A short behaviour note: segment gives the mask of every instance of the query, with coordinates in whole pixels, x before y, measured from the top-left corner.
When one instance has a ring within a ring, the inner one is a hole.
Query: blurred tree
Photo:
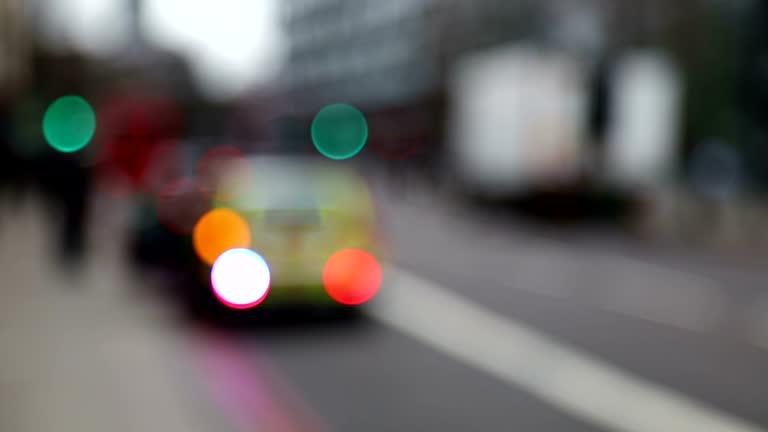
[[[708,139],[717,137],[734,146],[743,141],[743,131],[738,121],[742,114],[738,96],[740,81],[743,77],[740,60],[745,55],[739,12],[722,4],[704,0],[682,0],[669,10],[671,23],[664,36],[667,44],[682,65],[686,79],[685,100],[685,118],[684,123],[686,156],[690,156],[697,145]]]
[[[742,59],[742,68],[745,77],[741,81],[740,95],[745,111],[745,122],[751,132],[747,138],[748,150],[747,164],[758,189],[764,194],[768,193],[768,43],[768,1],[756,1],[748,11],[744,20],[744,44],[746,48],[746,54]]]

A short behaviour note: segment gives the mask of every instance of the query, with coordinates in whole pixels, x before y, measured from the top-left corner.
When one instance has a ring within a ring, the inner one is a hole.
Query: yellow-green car
[[[218,232],[208,233],[204,239],[200,222],[193,233],[193,247],[198,252],[194,272],[199,283],[192,297],[197,306],[210,309],[277,310],[298,307],[309,310],[352,310],[376,296],[381,283],[381,269],[386,255],[374,201],[367,181],[344,163],[308,157],[260,156],[246,159],[226,168],[214,196],[214,210],[236,215],[247,225],[247,239],[242,232],[233,233],[235,223],[226,223]],[[216,272],[217,264],[220,268],[218,285],[235,284],[236,296],[244,290],[265,290],[264,295],[246,303],[234,303],[228,300],[225,287],[217,285]],[[240,269],[222,263],[230,255],[223,250],[239,249],[246,258]],[[216,246],[220,249],[215,251],[216,260],[204,259],[199,250]],[[255,272],[251,267],[265,264],[269,274]]]

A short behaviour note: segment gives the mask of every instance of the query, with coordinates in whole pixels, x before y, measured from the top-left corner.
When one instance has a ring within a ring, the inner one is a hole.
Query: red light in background
[[[143,180],[143,185],[145,192],[157,195],[170,184],[181,180],[184,176],[184,154],[182,146],[178,141],[169,140],[165,142],[158,142],[150,149],[146,159],[145,174]]]
[[[226,175],[230,175],[236,172],[240,174],[247,174],[247,161],[242,152],[237,147],[231,146],[218,146],[206,152],[199,161],[197,173],[200,180],[203,192],[210,197],[222,201],[228,201],[236,198],[237,192],[233,190],[222,190],[222,181]]]
[[[332,255],[326,263],[322,275],[324,287],[329,296],[339,303],[347,305],[358,305],[368,302],[377,294],[382,282],[382,270],[376,258],[367,252],[359,249],[345,249]]]
[[[96,140],[100,147],[98,157],[99,162],[100,178],[110,182],[119,179],[120,187],[116,189],[107,186],[106,190],[119,193],[138,192],[147,185],[149,170],[157,181],[160,167],[149,165],[155,164],[160,156],[166,160],[161,162],[173,161],[169,152],[156,152],[157,148],[175,140],[181,136],[182,128],[181,112],[172,98],[163,96],[163,92],[139,85],[114,90],[99,109],[100,126],[97,130]],[[162,178],[174,177],[169,174]]]
[[[179,178],[164,185],[157,193],[155,202],[158,220],[164,227],[173,232],[182,235],[191,233],[195,225],[203,215],[211,209],[210,201],[203,195],[198,184],[195,180],[187,178]]]

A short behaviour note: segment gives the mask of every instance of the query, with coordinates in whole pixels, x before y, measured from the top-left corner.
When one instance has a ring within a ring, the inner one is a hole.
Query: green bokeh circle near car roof
[[[358,109],[346,104],[333,104],[325,107],[318,112],[311,125],[311,135],[314,145],[321,154],[331,159],[340,160],[351,158],[360,152],[365,145],[368,138],[368,125],[364,116]]]
[[[90,142],[94,135],[96,127],[96,116],[90,104],[80,96],[64,96],[55,100],[46,111],[43,118],[43,133],[49,145],[60,152],[68,153],[75,152],[82,149]]]

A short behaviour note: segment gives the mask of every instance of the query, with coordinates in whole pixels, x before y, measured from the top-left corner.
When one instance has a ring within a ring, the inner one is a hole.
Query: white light
[[[213,292],[220,301],[231,308],[240,309],[245,309],[254,307],[263,301],[267,296],[270,286],[270,270],[266,261],[257,253],[248,249],[232,249],[219,256],[212,266],[211,277]]]

